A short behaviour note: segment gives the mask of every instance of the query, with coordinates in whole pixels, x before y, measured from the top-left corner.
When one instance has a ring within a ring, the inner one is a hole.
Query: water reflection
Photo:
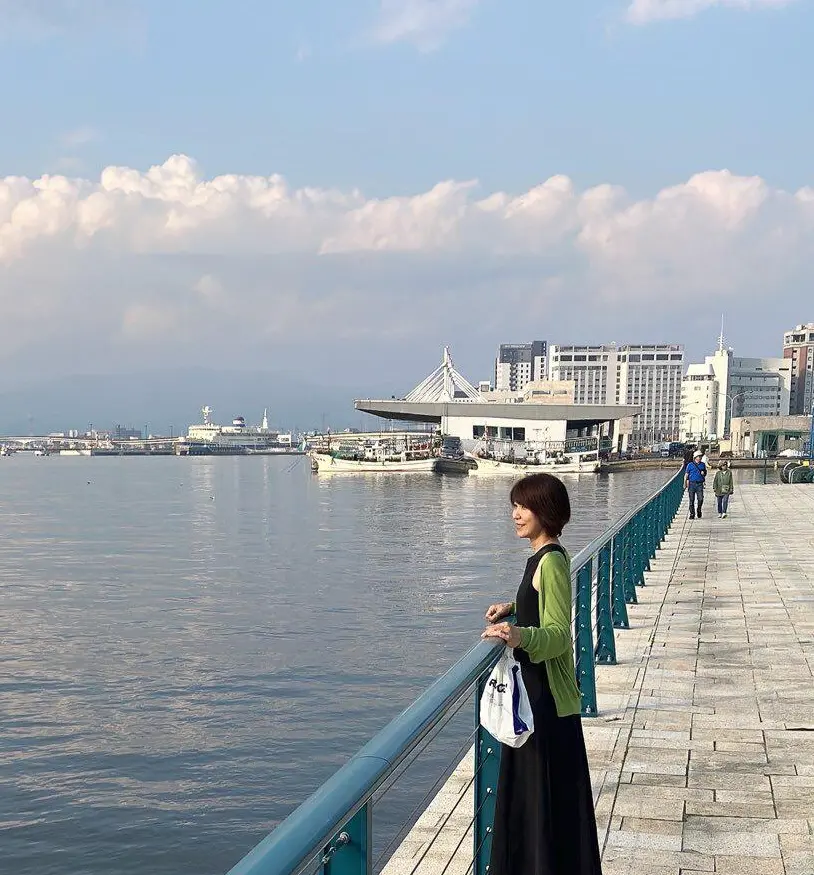
[[[515,539],[508,506],[509,481],[427,477],[319,478],[287,458],[17,459],[0,464],[3,601],[0,617],[0,825],[5,869],[32,874],[221,873],[476,640],[486,603],[512,595],[526,558],[525,547]],[[667,471],[567,479],[575,511],[565,542],[575,551],[664,479]]]

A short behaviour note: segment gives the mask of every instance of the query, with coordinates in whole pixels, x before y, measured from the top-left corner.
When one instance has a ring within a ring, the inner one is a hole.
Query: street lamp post
[[[744,392],[740,392],[733,395],[725,394],[725,397],[730,400],[730,407],[729,426],[728,433],[731,440],[732,422],[734,410],[734,402],[736,398],[745,396],[748,393]]]
[[[812,401],[811,418],[812,419],[810,428],[809,443],[809,462],[810,466],[814,466],[814,401]]]

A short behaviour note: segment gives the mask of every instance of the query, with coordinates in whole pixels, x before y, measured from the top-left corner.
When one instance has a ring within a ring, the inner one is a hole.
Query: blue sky
[[[14,217],[0,215],[0,296],[22,284],[42,288],[41,325],[27,312],[7,321],[9,363],[45,338],[58,350],[105,329],[118,356],[172,361],[171,323],[194,320],[198,338],[223,326],[223,309],[287,308],[294,299],[308,304],[290,316],[299,339],[328,312],[327,337],[340,314],[355,323],[381,308],[380,321],[335,342],[392,351],[392,377],[407,380],[417,349],[433,364],[441,342],[450,342],[482,376],[495,343],[530,333],[522,302],[533,298],[534,333],[555,341],[656,338],[687,343],[696,355],[707,351],[722,310],[729,310],[732,339],[743,354],[775,354],[779,334],[793,322],[814,318],[806,279],[812,227],[807,199],[791,195],[814,182],[811,37],[814,14],[810,0],[600,0],[578,3],[542,3],[529,0],[242,0],[0,0],[1,178],[63,173],[70,181],[50,194],[15,188],[5,202],[27,205]],[[211,225],[212,210],[195,216],[197,183],[228,175],[250,189],[277,173],[287,181],[286,210],[308,203],[308,217],[271,227],[266,207],[229,204],[230,225]],[[123,264],[151,290],[133,316],[133,290],[98,319],[66,314],[80,284],[105,283],[97,268],[87,280],[89,249],[111,260],[107,287],[116,287]],[[129,182],[118,182],[90,232],[84,201],[111,165],[143,175],[175,154],[190,156],[195,170],[167,179],[135,206]],[[414,271],[429,304],[447,302],[433,328],[385,336],[387,288],[408,286]],[[570,179],[567,240],[542,221],[564,197],[557,192],[521,231],[513,217],[529,192],[552,177]],[[258,292],[256,265],[241,261],[247,248],[253,258],[307,250],[317,262]],[[497,317],[492,331],[458,320],[461,298],[486,308],[497,294],[513,302],[517,318]],[[197,234],[180,241],[141,227],[171,200]],[[208,276],[219,290],[222,315],[189,314],[188,287],[207,286]],[[647,297],[702,300],[702,314],[638,313]],[[482,201],[493,195],[509,200],[498,231],[481,238]],[[769,295],[783,302],[767,322],[757,327],[740,305]],[[727,169],[732,177],[705,177],[664,204],[659,194],[703,174]],[[234,328],[247,334],[246,350],[261,349],[268,337],[235,317]],[[611,185],[617,193],[596,223],[594,187]],[[217,276],[192,262],[217,256],[228,263]],[[435,190],[446,180],[478,182],[464,193]],[[564,304],[587,300],[597,304],[578,318]],[[706,275],[691,264],[701,247],[709,264]],[[171,271],[155,267],[157,252],[177,262]],[[755,177],[763,188],[757,194],[739,179]],[[257,366],[260,355],[246,352],[246,366]],[[324,258],[344,259],[333,274]],[[490,245],[504,230],[512,242]],[[57,274],[42,276],[44,258]]]
[[[44,169],[60,169],[59,159],[75,156],[91,174],[110,163],[146,167],[177,151],[193,154],[207,173],[282,173],[296,185],[359,186],[372,195],[422,190],[443,178],[479,178],[486,188],[521,190],[554,173],[565,173],[582,185],[612,181],[644,195],[702,169],[726,168],[793,189],[809,181],[814,121],[811,105],[814,71],[809,48],[814,19],[810,2],[763,9],[712,8],[688,19],[633,26],[623,21],[624,5],[614,2],[542,3],[531,0],[486,0],[473,6],[468,22],[447,32],[435,51],[420,51],[409,40],[382,45],[371,38],[380,14],[373,0],[260,0],[90,3],[84,15],[72,11],[38,22],[32,14],[14,27],[6,13],[0,75],[16,87],[4,90],[4,116],[10,132],[0,143],[0,164],[6,171],[38,176]],[[85,131],[92,141],[69,146],[72,133]]]

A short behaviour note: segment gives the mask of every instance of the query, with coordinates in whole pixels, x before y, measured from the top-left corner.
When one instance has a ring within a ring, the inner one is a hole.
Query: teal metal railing
[[[475,730],[465,743],[467,748],[474,736],[474,809],[467,829],[457,847],[473,832],[472,855],[466,875],[487,875],[501,747],[478,723],[478,702],[488,676],[503,648],[481,641],[356,754],[227,874],[232,875],[371,875],[374,871],[373,836],[373,809],[387,784],[400,774],[408,760],[423,748],[475,692]],[[645,585],[644,577],[682,502],[683,469],[652,495],[579,552],[572,560],[575,662],[584,718],[598,715],[594,664],[616,664],[615,629],[629,629],[627,605],[637,601],[636,589]]]

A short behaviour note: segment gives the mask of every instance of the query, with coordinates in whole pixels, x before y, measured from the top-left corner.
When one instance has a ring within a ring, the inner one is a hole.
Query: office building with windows
[[[549,372],[551,380],[572,380],[575,385],[575,404],[621,404],[638,406],[641,411],[634,418],[630,440],[633,445],[645,445],[678,438],[684,356],[683,346],[675,344],[641,344],[585,346],[552,344],[549,349]]]
[[[784,334],[783,357],[789,361],[791,368],[791,378],[789,412],[793,415],[801,415],[810,414],[814,405],[814,323],[799,324],[795,329]]]
[[[725,348],[721,335],[716,353],[706,357],[703,364],[690,364],[682,384],[681,413],[681,439],[700,440],[708,438],[729,438],[732,418],[788,416],[792,378],[791,361],[781,358],[755,358],[735,357],[731,348]]]
[[[501,344],[495,364],[495,378],[494,387],[496,391],[522,392],[528,383],[545,380],[547,376],[547,343],[543,341],[535,341],[525,344]]]

